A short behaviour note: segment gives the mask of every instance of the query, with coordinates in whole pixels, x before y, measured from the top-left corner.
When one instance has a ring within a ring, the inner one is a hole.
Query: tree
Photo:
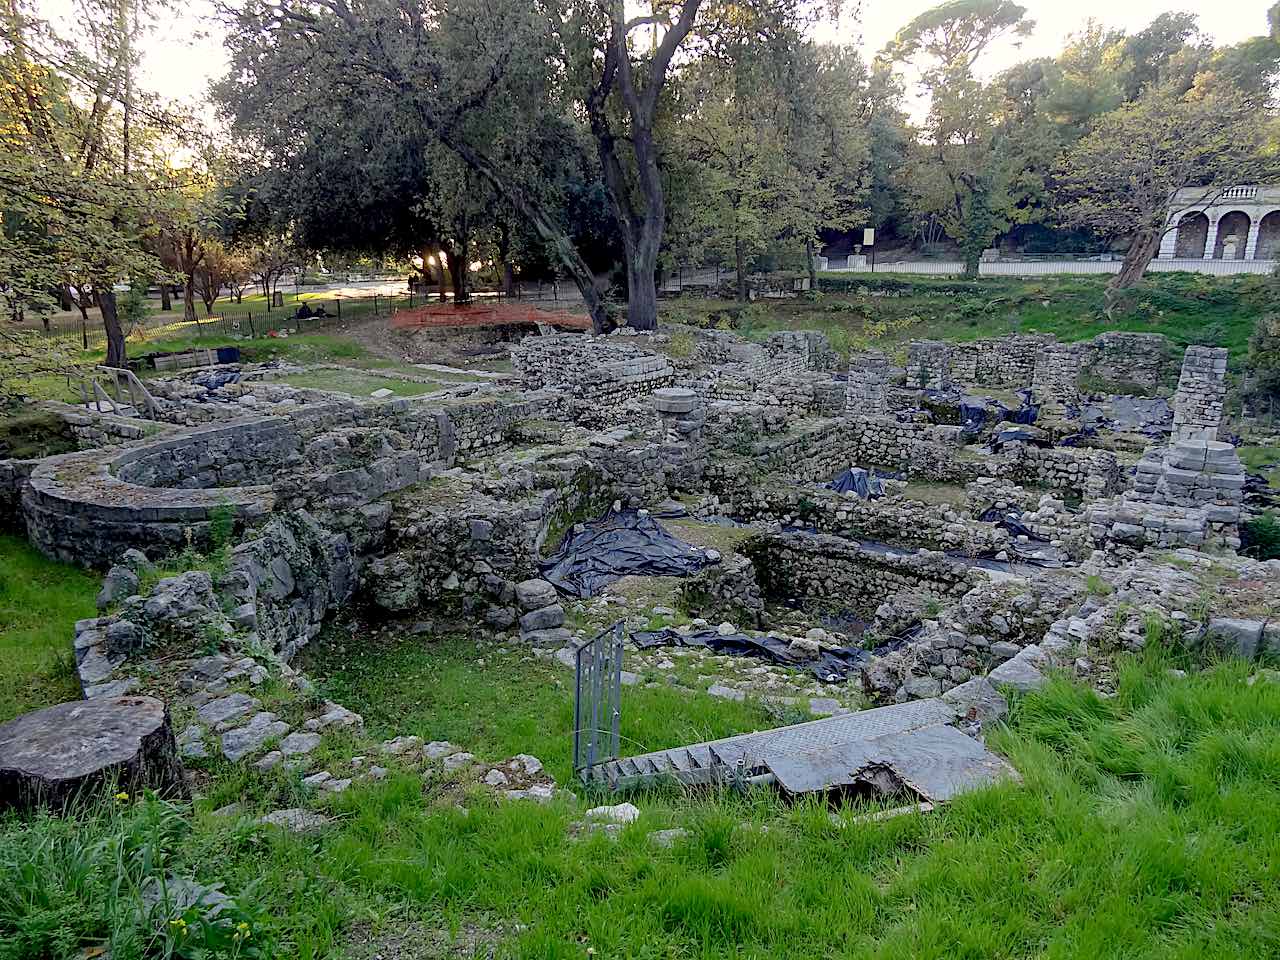
[[[1113,307],[1119,292],[1136,284],[1159,249],[1161,237],[1176,226],[1169,223],[1180,190],[1194,189],[1195,202],[1178,207],[1209,207],[1220,199],[1224,190],[1236,184],[1264,181],[1278,173],[1276,157],[1265,154],[1267,117],[1260,115],[1239,92],[1229,90],[1177,92],[1176,88],[1156,88],[1101,118],[1090,133],[1068,151],[1057,172],[1057,186],[1066,223],[1087,227],[1107,237],[1128,237],[1130,242],[1120,271],[1107,285],[1107,310]]]
[[[959,244],[965,261],[965,276],[976,277],[981,252],[1006,224],[1011,202],[1008,190],[1010,156],[1006,140],[996,123],[1001,91],[980,83],[972,71],[979,57],[997,37],[1026,35],[1033,25],[1025,19],[1025,9],[1009,0],[949,0],[910,21],[884,50],[890,61],[922,61],[922,83],[930,94],[930,109],[923,133],[926,162],[914,164],[916,209],[937,217],[949,236]]]
[[[132,79],[137,59],[131,40],[141,24],[134,0],[79,0],[74,32],[63,32],[34,14],[22,0],[0,0],[0,204],[4,209],[4,227],[0,250],[1,295],[9,309],[48,310],[55,304],[49,292],[64,287],[82,290],[81,309],[90,295],[100,310],[108,343],[107,364],[123,364],[126,343],[116,306],[115,285],[123,278],[158,273],[158,263],[144,250],[149,194],[136,169],[144,139],[138,118],[143,111],[155,118],[155,110],[133,91]]]
[[[273,305],[274,297],[281,279],[288,271],[301,268],[302,260],[300,252],[286,235],[273,235],[246,248],[245,253],[249,275],[261,289],[266,300],[268,309]]]

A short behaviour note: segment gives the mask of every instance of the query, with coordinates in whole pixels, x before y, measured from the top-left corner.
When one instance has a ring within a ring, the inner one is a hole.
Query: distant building
[[[1280,260],[1280,184],[1230,187],[1224,191],[1201,188],[1186,188],[1178,192],[1158,256],[1163,259]]]

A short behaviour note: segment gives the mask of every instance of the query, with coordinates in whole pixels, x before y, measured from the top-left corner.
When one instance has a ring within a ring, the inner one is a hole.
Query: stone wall
[[[1173,440],[1218,440],[1226,391],[1227,349],[1202,346],[1192,346],[1187,348],[1183,361],[1181,374],[1173,402],[1174,411]]]
[[[558,388],[574,398],[616,404],[627,398],[647,396],[655,388],[668,385],[675,372],[669,359],[623,337],[595,337],[572,334],[559,335],[527,337],[511,349],[512,361],[527,388]]]
[[[742,521],[813,527],[820,533],[831,534],[854,540],[897,544],[934,550],[961,551],[975,555],[993,555],[1010,546],[1009,533],[995,524],[976,521],[945,504],[928,504],[897,495],[865,500],[854,495],[813,488],[805,489],[764,484],[725,490],[721,497],[712,497],[702,506],[705,511]]]
[[[1245,472],[1234,447],[1220,441],[1178,440],[1166,449],[1152,448],[1137,465],[1133,489],[1126,496],[1094,505],[1089,512],[1090,533],[1100,545],[1112,544],[1140,548],[1147,546],[1239,549],[1240,543],[1238,527],[1243,499]]]
[[[1169,371],[1171,346],[1167,338],[1159,334],[1120,332],[1108,332],[1096,336],[1089,344],[1091,350],[1084,356],[1084,372],[1092,378],[1116,385],[1135,384],[1152,393],[1162,386]]]
[[[870,548],[829,535],[777,534],[758,537],[744,543],[738,550],[752,561],[765,601],[796,604],[811,602],[869,614],[883,602],[902,593],[922,594],[936,598],[939,602],[960,597],[978,582],[982,575],[943,554],[927,551],[900,553]]]
[[[913,341],[908,345],[907,385],[919,388],[944,389],[954,384],[1010,389],[1038,386],[1038,399],[1069,403],[1078,391],[1080,373],[1117,384],[1135,384],[1153,392],[1163,382],[1168,363],[1169,342],[1159,334],[1104,333],[1090,341],[1062,345],[1051,335],[1021,335],[959,343],[944,341]]]

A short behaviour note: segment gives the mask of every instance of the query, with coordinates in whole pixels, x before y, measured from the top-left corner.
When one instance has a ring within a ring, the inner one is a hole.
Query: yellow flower
[[[129,794],[126,792],[120,792],[115,794],[114,798],[116,801],[123,802],[129,800]]]

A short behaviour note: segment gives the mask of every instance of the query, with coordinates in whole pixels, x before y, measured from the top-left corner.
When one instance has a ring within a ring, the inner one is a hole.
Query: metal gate
[[[592,768],[597,764],[617,758],[619,747],[621,678],[624,638],[623,622],[619,621],[576,649],[575,654],[575,688],[573,761],[575,771],[584,782],[590,779]]]

